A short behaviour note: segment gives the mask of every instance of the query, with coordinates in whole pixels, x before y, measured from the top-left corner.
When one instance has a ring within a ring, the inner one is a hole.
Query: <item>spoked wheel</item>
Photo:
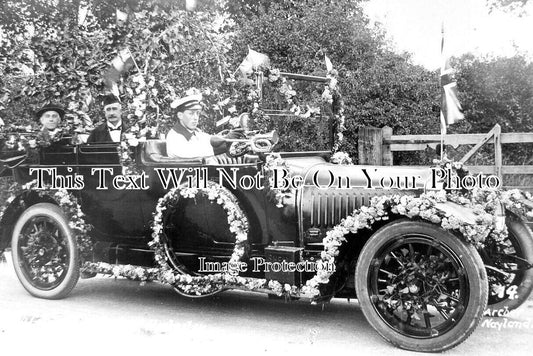
[[[28,208],[19,218],[14,228],[11,241],[13,264],[17,275],[20,282],[29,293],[37,297],[49,299],[58,299],[66,297],[75,286],[79,278],[79,261],[76,241],[62,212],[58,206],[48,203],[39,203]]]
[[[481,252],[482,257],[487,269],[489,284],[489,296],[488,303],[491,316],[502,316],[507,314],[507,312],[517,308],[526,301],[533,288],[533,268],[528,268],[533,261],[533,234],[527,225],[517,217],[509,214],[506,219],[506,223],[508,230],[508,237],[502,241],[496,241],[488,239],[484,248]]]
[[[396,346],[413,351],[438,352],[454,347],[466,339],[473,331],[481,319],[487,302],[488,290],[487,279],[482,260],[476,250],[448,232],[432,224],[414,221],[402,221],[385,226],[374,234],[365,245],[359,257],[356,273],[356,285],[358,298],[365,317],[381,336]]]

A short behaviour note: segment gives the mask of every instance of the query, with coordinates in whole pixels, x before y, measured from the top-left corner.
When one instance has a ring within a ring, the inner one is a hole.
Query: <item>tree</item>
[[[465,113],[465,120],[453,125],[456,132],[467,133],[486,133],[496,124],[500,125],[503,132],[533,132],[533,64],[529,62],[525,56],[519,55],[509,58],[500,57],[490,58],[477,58],[472,55],[468,54],[456,59],[457,78],[459,97]],[[503,145],[503,151],[504,159],[507,164],[522,164],[532,159],[531,154],[532,145]]]
[[[487,5],[489,9],[489,12],[491,12],[495,9],[500,9],[504,11],[517,13],[522,16],[525,5],[530,1],[528,0],[487,0]]]
[[[355,157],[358,126],[369,125],[381,127],[387,125],[392,126],[396,134],[438,132],[438,114],[432,110],[438,103],[438,75],[411,64],[408,54],[394,54],[388,47],[380,28],[370,28],[368,19],[364,14],[358,1],[291,1],[289,5],[271,2],[264,13],[251,14],[240,22],[232,47],[231,58],[242,58],[246,53],[248,46],[268,55],[275,66],[285,71],[307,74],[325,75],[324,55],[329,56],[339,73],[339,81],[346,108],[346,140],[343,148]],[[291,137],[298,137],[309,130],[303,122],[300,131],[293,132]],[[304,149],[309,147],[296,147],[297,141],[286,143],[286,149]]]
[[[136,64],[119,82],[121,97],[127,108],[126,112],[131,119],[154,123],[157,119],[163,131],[170,120],[170,102],[190,87],[211,87],[214,92],[225,84],[222,79],[227,73],[225,18],[216,13],[198,12],[191,13],[184,10],[184,4],[168,0],[119,0],[112,2],[97,0],[82,4],[76,0],[63,0],[54,8],[48,7],[52,14],[44,19],[30,16],[32,12],[50,5],[46,0],[24,0],[19,5],[19,10],[29,8],[18,18],[8,16],[2,31],[14,36],[4,36],[0,69],[5,75],[0,79],[0,116],[7,122],[15,124],[32,122],[34,110],[52,99],[68,107],[74,117],[85,112],[96,122],[101,117],[97,99],[88,107],[84,107],[87,96],[96,99],[105,92],[104,77],[111,61],[121,49],[128,48],[132,54]],[[77,22],[78,11],[70,11],[83,5],[89,7],[89,15],[82,25]],[[120,23],[116,21],[116,8],[128,14],[127,21]],[[11,2],[7,4],[12,14],[16,13],[17,4]],[[20,31],[33,26],[34,34]],[[13,22],[23,20],[18,28]]]
[[[522,54],[509,58],[500,57],[494,58],[476,58],[469,54],[461,57],[456,61],[458,87],[460,91],[460,99],[463,106],[467,125],[463,126],[469,132],[487,132],[497,123],[501,125],[504,132],[533,132],[533,65]]]

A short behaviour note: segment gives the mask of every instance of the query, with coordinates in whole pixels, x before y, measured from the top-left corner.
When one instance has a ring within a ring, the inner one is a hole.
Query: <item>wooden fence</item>
[[[501,133],[501,127],[497,123],[488,134],[450,134],[445,136],[445,145],[450,145],[456,147],[460,145],[475,145],[461,160],[468,168],[470,172],[475,173],[495,174],[501,178],[505,174],[524,174],[533,175],[533,165],[503,165],[502,156],[502,144],[521,143],[533,143],[533,133]],[[359,164],[388,165],[393,165],[393,152],[402,151],[424,151],[428,146],[434,148],[441,143],[441,135],[393,135],[390,127],[379,128],[369,127],[359,129],[359,137],[358,148]],[[483,144],[494,144],[494,165],[488,166],[472,166],[467,162]],[[506,185],[505,188],[519,188],[533,191],[533,186],[512,186]]]

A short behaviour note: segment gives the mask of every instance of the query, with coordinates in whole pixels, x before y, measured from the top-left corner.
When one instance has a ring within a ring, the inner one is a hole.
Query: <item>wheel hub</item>
[[[19,247],[21,251],[22,263],[26,274],[38,285],[44,289],[51,288],[60,283],[68,266],[68,254],[65,244],[65,240],[54,222],[42,217],[37,217],[28,222],[21,232],[22,236]]]
[[[376,295],[372,299],[382,318],[393,328],[402,333],[417,337],[432,337],[446,332],[453,327],[453,323],[461,317],[464,309],[460,308],[465,302],[464,282],[459,258],[448,251],[432,244],[420,237],[405,238],[386,247],[375,258],[373,271],[370,275],[371,291]]]

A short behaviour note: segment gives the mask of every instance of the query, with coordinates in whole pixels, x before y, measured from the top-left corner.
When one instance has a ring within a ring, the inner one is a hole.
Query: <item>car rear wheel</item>
[[[32,295],[40,298],[51,299],[60,299],[66,297],[75,286],[79,278],[80,270],[78,252],[76,241],[71,231],[67,220],[59,207],[49,203],[38,203],[25,210],[19,218],[13,230],[11,243],[13,263],[16,274],[23,287]]]
[[[363,312],[368,321],[381,336],[398,347],[414,351],[439,352],[452,348],[467,339],[480,321],[487,303],[488,291],[487,276],[481,259],[475,248],[448,232],[430,223],[406,220],[385,226],[372,235],[361,251],[356,269],[356,288],[359,301]]]

